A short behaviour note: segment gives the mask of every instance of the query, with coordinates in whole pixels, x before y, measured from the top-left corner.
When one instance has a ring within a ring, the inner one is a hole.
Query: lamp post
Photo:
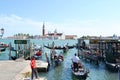
[[[1,39],[3,36],[4,32],[4,28],[2,28],[0,29],[1,31]]]

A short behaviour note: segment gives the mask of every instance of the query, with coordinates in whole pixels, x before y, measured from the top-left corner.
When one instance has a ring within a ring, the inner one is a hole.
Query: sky
[[[88,36],[111,36],[114,34],[120,36],[120,0],[1,0],[0,3],[0,28],[5,28],[4,37],[11,36],[15,35],[13,34],[23,33],[33,35],[42,35],[42,30],[43,22],[45,25],[46,33],[50,32],[54,32],[55,28],[57,31],[57,32],[61,32],[67,35],[77,35],[78,37],[90,35]]]

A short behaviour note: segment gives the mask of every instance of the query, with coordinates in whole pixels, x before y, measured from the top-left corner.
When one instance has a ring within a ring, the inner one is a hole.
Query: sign
[[[29,40],[14,40],[14,44],[27,44]]]

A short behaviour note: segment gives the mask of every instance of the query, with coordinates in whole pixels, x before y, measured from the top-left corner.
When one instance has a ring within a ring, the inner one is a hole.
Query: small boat
[[[4,52],[6,49],[7,48],[0,48],[0,52]]]
[[[54,61],[54,66],[58,66],[64,61],[61,59],[55,58]]]
[[[18,58],[15,56],[11,56],[12,61],[13,60],[16,60]]]
[[[62,46],[64,47],[58,46],[51,47],[49,46],[43,46],[49,49],[54,49],[59,50],[63,50],[64,54],[65,53],[70,49],[74,48],[76,46],[72,45],[74,46]]]
[[[57,66],[63,62],[64,60],[63,56],[60,54],[57,56],[55,56],[54,60],[55,66]]]
[[[80,57],[90,61],[91,62],[95,62],[93,63],[99,64],[100,56],[99,54],[95,54],[94,51],[86,50],[80,50],[78,54]]]
[[[2,42],[0,42],[0,48],[5,48],[9,47],[9,45]]]
[[[54,62],[54,65],[57,66],[64,61],[64,58],[62,54],[60,53],[58,56],[54,50],[51,52],[51,53],[50,57],[52,62]]]
[[[49,46],[43,46],[49,49],[58,49],[59,50],[69,48],[67,49],[71,49],[75,47],[73,46],[65,46],[67,47],[63,46],[64,47],[58,46],[51,47]]]
[[[77,69],[79,70],[74,69],[73,65],[72,63],[71,68],[73,75],[74,75],[80,79],[85,80],[86,80],[87,76],[88,78],[89,69],[84,68],[84,66],[81,66]]]
[[[57,50],[65,49],[65,47],[57,46],[53,47],[47,46],[43,46],[49,49],[59,49]]]
[[[42,57],[42,51],[40,50],[38,50],[34,55],[35,58],[38,59]]]
[[[120,68],[120,63],[111,63],[106,61],[105,63],[107,68],[112,71],[116,71],[115,72],[119,70]]]

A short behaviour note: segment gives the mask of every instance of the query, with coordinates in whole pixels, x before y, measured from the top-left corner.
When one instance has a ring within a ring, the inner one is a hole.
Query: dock
[[[27,61],[21,62],[9,60],[10,61],[0,61],[0,72],[1,70],[0,75],[1,80],[22,80],[23,77],[24,79],[24,75],[19,73],[21,73],[21,71],[25,70],[23,69],[29,65],[29,62]],[[30,71],[31,73],[31,69],[29,67],[28,70],[25,71]]]
[[[3,80],[30,80],[31,72],[30,64],[30,60],[20,60],[22,59],[14,61],[13,60],[1,61],[0,62],[0,79]],[[46,70],[47,66],[46,68],[47,64],[45,62],[45,65],[43,61],[40,61],[38,65],[38,62],[38,60],[36,65],[40,68],[38,69],[45,68]],[[47,80],[43,77],[40,77],[39,80]]]
[[[48,62],[39,60],[36,60],[36,66],[38,71],[46,71],[47,73],[48,69]]]

